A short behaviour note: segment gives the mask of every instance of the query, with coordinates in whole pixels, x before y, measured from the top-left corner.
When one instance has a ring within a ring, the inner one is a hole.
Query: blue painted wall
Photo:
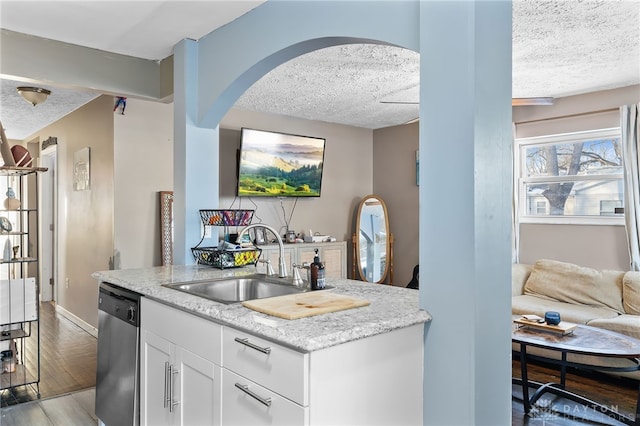
[[[218,201],[218,123],[237,98],[262,75],[289,59],[320,48],[346,43],[369,42],[392,44],[421,52],[420,161],[420,254],[421,272],[420,305],[435,317],[425,333],[424,394],[424,425],[510,424],[511,418],[510,308],[511,126],[511,3],[503,1],[270,1],[198,41],[182,41],[175,50],[175,144],[174,185],[176,217],[176,263],[190,259],[190,249],[201,237],[196,205],[210,205]],[[449,207],[443,211],[443,199]]]

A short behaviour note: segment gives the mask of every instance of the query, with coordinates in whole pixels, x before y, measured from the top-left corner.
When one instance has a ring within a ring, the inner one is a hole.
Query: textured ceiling
[[[568,0],[560,1],[518,0],[513,2],[513,97],[561,97],[640,83],[640,0]],[[347,45],[320,50],[294,59],[272,71],[248,90],[235,105],[239,108],[375,129],[404,123],[418,116],[418,105],[384,104],[380,101],[417,101],[419,89],[419,54],[400,48],[377,45]],[[183,38],[197,39],[259,5],[262,1],[143,1],[54,2],[0,0],[0,27],[10,30],[112,52],[149,59],[161,59],[171,54],[173,46]],[[19,98],[14,91],[19,82],[1,80],[0,116],[9,138],[22,139],[83,104],[97,94],[90,92],[76,92],[44,84],[53,93],[46,102],[34,108]]]

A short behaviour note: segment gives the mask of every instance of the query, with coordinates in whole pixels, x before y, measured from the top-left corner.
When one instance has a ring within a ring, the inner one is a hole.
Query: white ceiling
[[[513,97],[562,97],[640,83],[640,0],[557,0],[553,1],[517,0],[513,2]],[[418,116],[418,105],[383,104],[379,101],[417,101],[419,86],[419,54],[401,48],[377,45],[348,45],[319,50],[292,60],[269,73],[246,92],[235,105],[240,108],[375,129],[404,123]],[[198,39],[259,5],[263,1],[64,1],[0,0],[0,28],[93,48],[157,61],[171,55],[173,46],[184,38]],[[15,87],[24,83],[3,79],[0,83],[0,118],[10,139],[23,139],[89,101],[97,93],[68,90],[50,85],[38,85],[53,91],[47,101],[35,107],[23,101],[15,91]]]

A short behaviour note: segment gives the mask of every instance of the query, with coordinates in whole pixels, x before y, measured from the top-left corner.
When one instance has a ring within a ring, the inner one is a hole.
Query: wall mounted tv
[[[270,197],[319,197],[321,192],[325,139],[321,138],[280,133],[246,128],[241,128],[241,144],[239,153],[237,194],[241,196]]]

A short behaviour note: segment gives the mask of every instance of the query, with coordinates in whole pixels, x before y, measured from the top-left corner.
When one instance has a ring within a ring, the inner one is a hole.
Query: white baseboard
[[[97,338],[98,336],[98,329],[75,315],[69,311],[57,304],[55,308],[58,313],[72,322],[93,336]]]

